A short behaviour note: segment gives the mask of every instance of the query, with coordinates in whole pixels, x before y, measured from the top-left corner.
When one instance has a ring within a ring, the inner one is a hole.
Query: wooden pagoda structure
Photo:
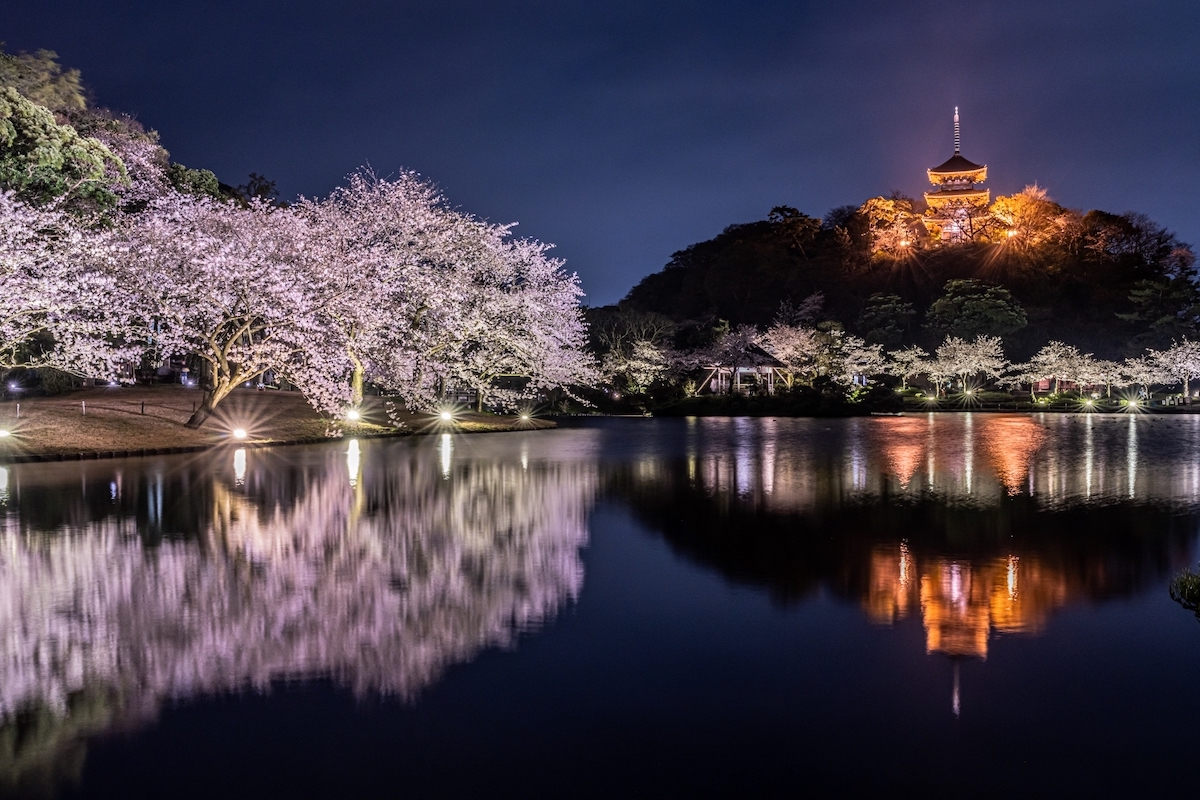
[[[944,241],[954,242],[974,239],[977,233],[975,221],[986,214],[991,192],[982,186],[987,177],[987,166],[973,163],[961,155],[959,111],[955,106],[954,119],[954,154],[942,164],[927,170],[928,180],[936,188],[923,194],[928,207],[923,221],[932,234]]]

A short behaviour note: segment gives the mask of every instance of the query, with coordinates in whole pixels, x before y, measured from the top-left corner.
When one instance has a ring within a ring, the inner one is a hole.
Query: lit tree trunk
[[[212,381],[201,404],[188,420],[186,427],[198,430],[213,414],[218,404],[240,384],[261,377],[267,368],[259,369],[255,371],[243,373],[241,365],[229,359],[228,355],[233,344],[232,339],[223,347],[218,347],[216,341],[210,340],[214,353],[212,357],[205,356],[204,360],[208,365]]]
[[[198,429],[212,416],[217,406],[232,390],[237,384],[227,380],[223,380],[207,388],[202,402],[186,423],[187,428]]]
[[[353,366],[351,380],[351,395],[350,404],[352,408],[358,408],[361,404],[363,399],[363,395],[365,372],[365,368],[361,360],[353,351],[349,351],[348,354]]]

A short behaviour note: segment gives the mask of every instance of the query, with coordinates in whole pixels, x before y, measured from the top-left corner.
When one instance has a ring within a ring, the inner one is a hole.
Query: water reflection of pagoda
[[[889,624],[920,609],[925,630],[927,652],[986,659],[990,633],[1035,633],[1043,628],[1051,612],[1065,603],[1068,596],[1067,580],[1060,570],[1047,569],[1035,559],[1022,559],[1014,555],[980,561],[939,558],[917,561],[906,544],[876,547],[871,556],[870,586],[864,605],[873,622]]]
[[[960,241],[973,239],[976,233],[973,224],[974,218],[988,207],[991,191],[980,186],[987,178],[987,166],[973,163],[961,155],[960,126],[958,108],[954,109],[954,152],[950,159],[927,171],[928,179],[935,189],[924,194],[928,209],[923,221],[932,234],[945,241]]]

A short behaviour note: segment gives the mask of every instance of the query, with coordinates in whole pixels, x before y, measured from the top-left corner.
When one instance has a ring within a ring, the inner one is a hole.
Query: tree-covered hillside
[[[1173,339],[1195,333],[1200,314],[1193,253],[1168,230],[1139,214],[1069,211],[1050,200],[1043,189],[1031,187],[1016,195],[998,198],[989,208],[975,209],[973,240],[947,244],[930,237],[913,202],[903,197],[873,198],[859,207],[840,207],[819,220],[789,207],[777,207],[762,221],[731,225],[717,236],[676,252],[664,269],[643,279],[618,306],[621,311],[662,313],[678,323],[769,325],[786,303],[796,307],[819,293],[824,299],[818,318],[840,322],[847,330],[890,349],[907,344],[936,345],[946,334],[970,338],[980,334],[1002,335],[1010,357],[1026,357],[1048,340],[1061,340],[1108,358],[1169,345]],[[592,318],[601,323],[609,310],[595,309]]]

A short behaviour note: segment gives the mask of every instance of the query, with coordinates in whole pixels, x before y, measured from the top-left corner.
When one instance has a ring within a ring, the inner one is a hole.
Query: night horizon
[[[437,184],[463,210],[498,223],[518,221],[517,234],[547,241],[581,278],[589,306],[616,302],[645,275],[658,271],[676,250],[715,236],[728,225],[764,219],[772,206],[791,205],[812,216],[897,190],[917,198],[926,187],[924,173],[950,155],[952,108],[962,108],[964,154],[989,166],[993,194],[1011,194],[1034,182],[1068,208],[1143,212],[1191,243],[1200,242],[1200,222],[1189,208],[1200,138],[1200,59],[1187,41],[1200,22],[1200,9],[1185,3],[1016,4],[997,11],[936,2],[910,6],[867,2],[840,9],[779,3],[748,9],[713,4],[677,6],[521,4],[503,11],[475,3],[405,5],[361,3],[332,15],[313,5],[203,3],[178,8],[59,3],[11,9],[0,33],[8,51],[55,50],[66,67],[79,69],[97,103],[133,116],[157,131],[173,159],[237,185],[252,171],[276,181],[282,197],[325,196],[364,163],[385,175],[411,168]]]

